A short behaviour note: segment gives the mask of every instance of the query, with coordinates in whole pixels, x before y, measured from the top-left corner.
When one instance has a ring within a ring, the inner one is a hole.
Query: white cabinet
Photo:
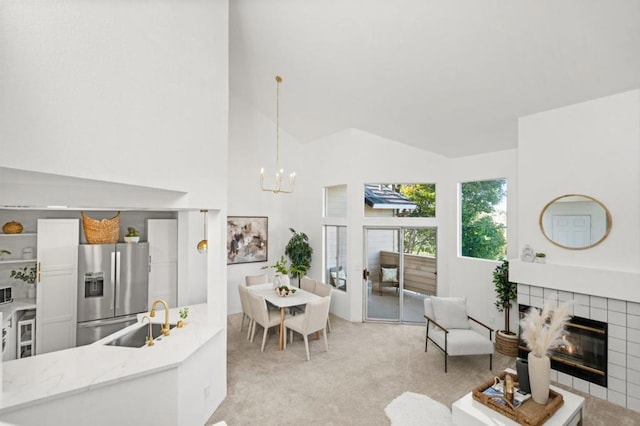
[[[76,340],[77,310],[77,264],[79,236],[79,219],[39,219],[37,241],[38,251],[36,284],[37,288],[36,305],[36,354],[40,354],[75,347]]]
[[[2,337],[2,351],[3,349],[2,357],[3,361],[7,361],[11,360],[16,359],[16,326],[15,322],[16,314],[14,313],[10,315],[3,316]]]
[[[178,254],[177,250],[178,244],[178,232],[176,219],[149,219],[147,222],[147,232],[150,249],[149,299],[149,304],[158,299],[162,299],[166,301],[170,308],[177,306],[177,298]]]
[[[16,349],[18,358],[23,358],[32,356],[36,353],[34,349],[36,333],[35,326],[35,321],[36,314],[34,310],[23,311],[23,312],[17,324],[17,344]]]

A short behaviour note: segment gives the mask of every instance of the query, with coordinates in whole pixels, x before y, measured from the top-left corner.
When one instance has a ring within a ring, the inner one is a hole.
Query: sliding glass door
[[[364,231],[365,257],[364,261],[366,281],[365,290],[365,320],[372,321],[423,323],[423,299],[436,292],[436,228],[417,228],[395,227],[376,228],[370,227]]]

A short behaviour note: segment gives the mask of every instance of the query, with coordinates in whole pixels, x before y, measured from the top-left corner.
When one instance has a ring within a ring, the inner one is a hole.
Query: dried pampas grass
[[[541,311],[532,306],[520,322],[522,330],[521,336],[530,351],[536,356],[541,357],[547,355],[560,344],[562,344],[562,336],[566,333],[565,326],[572,316],[571,304],[567,303],[561,304],[557,306],[555,301],[546,303]]]

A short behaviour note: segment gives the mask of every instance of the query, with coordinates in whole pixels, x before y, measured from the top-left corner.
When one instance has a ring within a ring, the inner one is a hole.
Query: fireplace
[[[574,316],[567,325],[567,333],[563,338],[564,343],[555,349],[551,355],[551,368],[602,386],[607,387],[607,356],[608,352],[607,323],[585,318]],[[518,357],[526,359],[529,351],[520,336]],[[530,308],[530,306],[519,304],[520,320]]]

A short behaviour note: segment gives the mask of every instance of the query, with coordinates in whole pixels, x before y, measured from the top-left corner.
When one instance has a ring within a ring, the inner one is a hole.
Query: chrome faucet
[[[149,323],[149,335],[146,337],[145,342],[147,346],[153,346],[154,342],[152,334],[152,325],[151,320],[149,316],[146,315],[142,317],[141,322],[142,323],[144,323],[144,320],[147,319]]]
[[[165,300],[159,299],[158,299],[153,302],[149,317],[155,317],[155,308],[156,304],[160,303],[163,305],[165,313],[165,322],[162,328],[162,334],[166,336],[170,335],[169,330],[169,309],[167,304]]]

